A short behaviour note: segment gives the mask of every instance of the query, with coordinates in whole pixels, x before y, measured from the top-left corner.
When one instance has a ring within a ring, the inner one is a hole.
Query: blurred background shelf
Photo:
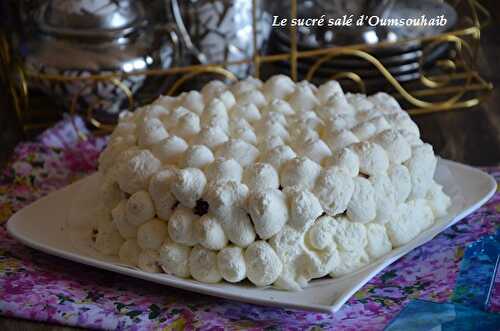
[[[439,154],[448,158],[475,165],[500,163],[500,119],[495,106],[500,100],[497,84],[500,74],[496,64],[499,52],[500,25],[498,15],[500,11],[497,1],[451,0],[450,5],[457,10],[458,16],[456,26],[446,34],[411,40],[383,41],[376,44],[359,44],[344,46],[310,47],[299,44],[305,32],[298,30],[298,38],[283,42],[283,34],[274,29],[270,32],[268,47],[263,47],[258,54],[245,60],[215,65],[185,65],[128,72],[112,72],[113,78],[121,82],[129,76],[147,76],[148,80],[157,82],[143,86],[138,93],[131,93],[134,102],[128,106],[127,98],[123,99],[122,108],[132,107],[149,102],[160,93],[178,93],[184,89],[198,88],[211,78],[235,79],[227,68],[236,68],[235,64],[244,65],[263,79],[277,73],[292,74],[297,80],[309,79],[318,84],[328,79],[338,78],[346,91],[370,93],[381,90],[393,94],[413,116],[421,128],[424,138],[434,145]],[[5,56],[1,56],[4,63],[1,97],[4,111],[0,112],[0,130],[1,138],[0,159],[5,159],[11,146],[19,139],[33,136],[59,119],[66,113],[79,110],[54,101],[54,97],[32,87],[36,81],[49,81],[66,82],[69,77],[34,72],[24,66],[22,61],[12,56],[9,65],[5,65]],[[98,76],[96,80],[83,77],[82,83],[90,85],[110,80],[109,72]],[[483,6],[492,14],[490,18],[483,10]],[[11,91],[13,84],[16,92],[13,99]],[[184,58],[194,58],[193,54],[187,53]],[[70,98],[77,103],[78,95]],[[10,33],[4,28],[4,35]],[[472,49],[467,53],[467,45]],[[374,60],[367,59],[371,54]],[[388,70],[384,76],[383,69]]]

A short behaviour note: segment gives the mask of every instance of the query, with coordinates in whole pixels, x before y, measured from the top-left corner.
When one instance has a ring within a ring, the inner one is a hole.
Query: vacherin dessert
[[[418,127],[392,97],[382,92],[371,96],[345,93],[336,81],[330,81],[318,87],[306,81],[295,83],[288,77],[278,74],[265,82],[251,78],[228,85],[218,81],[209,82],[200,92],[192,91],[175,97],[163,96],[147,106],[123,114],[99,160],[99,172],[102,179],[100,191],[105,217],[95,224],[94,246],[103,254],[118,255],[123,262],[149,272],[161,272],[209,283],[224,281],[236,283],[247,279],[257,286],[274,286],[281,289],[300,290],[313,279],[326,276],[337,277],[352,273],[396,248],[409,242],[446,213],[451,201],[433,179],[437,161],[431,145],[422,142]]]

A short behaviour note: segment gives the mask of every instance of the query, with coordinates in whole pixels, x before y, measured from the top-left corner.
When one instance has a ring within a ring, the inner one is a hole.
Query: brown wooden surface
[[[483,166],[490,165],[500,165],[500,16],[500,3],[494,0],[484,2],[489,8],[493,15],[493,24],[483,31],[482,38],[482,48],[480,56],[480,65],[483,76],[494,84],[495,88],[491,96],[487,101],[471,110],[457,111],[414,117],[420,128],[424,140],[432,144],[438,154],[446,158],[473,165]],[[3,101],[0,110],[0,165],[7,159],[12,147],[19,136],[16,132],[14,117],[8,113],[8,107]],[[78,330],[77,328],[65,327],[44,323],[38,323],[16,319],[0,317],[0,331],[21,331],[25,330],[44,331],[55,330],[59,331]],[[0,88],[0,99],[5,100],[4,90]]]

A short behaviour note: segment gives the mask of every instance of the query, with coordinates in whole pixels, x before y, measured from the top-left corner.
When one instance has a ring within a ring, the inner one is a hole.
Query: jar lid
[[[36,18],[38,26],[42,32],[70,37],[94,37],[100,39],[112,39],[122,37],[147,24],[143,7],[141,1],[125,0],[50,0],[40,7]]]

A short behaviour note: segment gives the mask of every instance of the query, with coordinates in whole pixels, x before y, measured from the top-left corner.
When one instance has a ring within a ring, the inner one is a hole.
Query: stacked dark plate
[[[450,46],[445,43],[427,50],[423,55],[426,44],[415,39],[436,35],[452,29],[457,23],[457,14],[453,7],[439,0],[425,0],[421,1],[403,0],[394,1],[386,0],[379,0],[378,5],[384,7],[371,9],[371,14],[386,18],[417,18],[424,15],[429,19],[443,14],[447,20],[447,24],[442,26],[420,26],[415,28],[378,26],[374,27],[365,26],[361,27],[297,27],[297,46],[299,51],[308,51],[322,48],[360,44],[366,44],[370,46],[366,51],[378,59],[391,74],[401,83],[407,82],[420,78],[420,66],[430,67],[440,58],[446,56]],[[322,64],[314,75],[314,81],[318,83],[328,79],[337,74],[345,72],[354,72],[362,78],[368,91],[379,88],[388,82],[376,67],[365,59],[352,55],[341,55],[330,59]],[[319,17],[326,12],[328,18],[340,14],[331,8],[331,4],[321,0],[299,1],[297,13],[299,18]],[[287,53],[291,51],[291,45],[290,34],[288,28],[274,27],[268,50],[270,54]],[[300,58],[298,62],[299,79],[305,78],[310,68],[321,56]],[[282,69],[289,68],[290,63],[285,61],[276,63]],[[377,46],[379,42],[399,42],[393,45]],[[358,1],[359,8],[367,8],[363,1]],[[353,16],[358,18],[364,11],[360,11]],[[281,13],[286,12],[287,8],[281,8]]]

